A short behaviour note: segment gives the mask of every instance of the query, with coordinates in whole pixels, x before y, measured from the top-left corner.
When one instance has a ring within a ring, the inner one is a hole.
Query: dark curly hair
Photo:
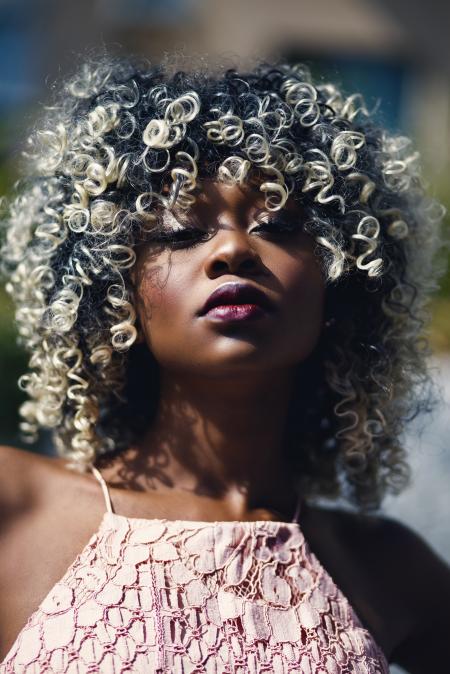
[[[159,396],[158,365],[146,346],[136,344],[136,315],[130,271],[135,261],[135,246],[164,230],[163,211],[186,212],[193,205],[204,177],[239,185],[250,182],[265,194],[266,210],[280,210],[289,198],[299,201],[306,216],[302,226],[315,240],[326,280],[325,316],[333,325],[323,333],[312,355],[297,369],[302,384],[290,405],[286,437],[287,457],[301,478],[303,493],[334,498],[343,496],[362,510],[377,508],[386,492],[398,493],[411,479],[401,439],[406,422],[435,403],[427,356],[431,353],[424,329],[428,316],[426,303],[445,267],[435,262],[435,252],[443,242],[440,226],[445,209],[427,194],[417,152],[407,137],[390,134],[375,123],[360,94],[345,96],[334,83],[313,83],[308,67],[300,64],[259,64],[247,73],[224,67],[220,71],[170,72],[167,68],[135,57],[87,59],[76,75],[65,82],[29,138],[24,175],[4,214],[3,273],[8,277],[7,289],[16,302],[19,340],[30,353],[29,372],[19,380],[29,399],[21,406],[22,430],[32,441],[40,427],[52,428],[58,453],[70,458],[69,467],[84,472],[97,456],[125,448],[151,421]],[[152,372],[153,387],[142,383],[142,369]]]

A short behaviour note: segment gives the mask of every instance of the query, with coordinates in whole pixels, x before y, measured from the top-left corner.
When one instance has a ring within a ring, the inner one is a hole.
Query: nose
[[[248,234],[242,230],[234,229],[219,230],[213,238],[215,244],[210,250],[208,258],[206,262],[206,269],[207,273],[210,278],[226,273],[249,272],[254,272],[260,269],[261,265],[260,257],[252,247],[250,243]]]

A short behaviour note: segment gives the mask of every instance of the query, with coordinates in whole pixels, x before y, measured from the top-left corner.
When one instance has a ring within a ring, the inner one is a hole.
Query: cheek
[[[325,286],[322,274],[315,260],[309,259],[304,259],[300,263],[287,268],[285,272],[285,280],[286,296],[289,301],[300,306],[307,305],[310,310],[316,309],[319,315],[322,308],[325,290]]]
[[[315,344],[321,332],[323,319],[325,292],[325,282],[323,272],[319,261],[312,252],[304,253],[297,257],[287,257],[279,267],[278,279],[283,288],[284,299],[283,304],[284,324],[287,329],[287,336],[290,343],[297,344],[300,350],[310,351]]]
[[[180,370],[184,369],[189,370],[198,357],[199,353],[203,354],[208,342],[201,331],[196,330],[194,315],[198,307],[195,300],[195,280],[190,266],[184,262],[161,260],[157,262],[147,263],[140,278],[136,300],[137,311],[146,343],[159,365],[167,370],[172,368]],[[191,348],[185,348],[188,343]]]
[[[185,293],[190,281],[183,276],[183,267],[172,264],[165,259],[156,261],[148,262],[141,269],[137,293],[137,305],[139,317],[146,334],[152,334],[160,328],[170,325],[171,329],[175,328],[176,322],[176,317],[182,317],[186,301]]]
[[[151,264],[146,264],[140,274],[140,278],[137,290],[137,302],[139,309],[139,317],[142,323],[146,323],[151,318],[154,311],[159,307],[164,305],[164,290],[166,283],[166,274],[163,265]]]

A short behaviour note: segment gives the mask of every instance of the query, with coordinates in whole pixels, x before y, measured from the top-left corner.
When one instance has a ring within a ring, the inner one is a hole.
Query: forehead
[[[239,184],[229,184],[210,178],[205,178],[198,182],[195,194],[195,201],[192,205],[189,210],[200,212],[206,212],[204,211],[219,213],[228,210],[233,210],[241,212],[267,210],[265,207],[266,197],[265,193],[258,188],[263,181]],[[283,208],[283,210],[290,210],[298,213],[301,209],[301,204],[290,197]]]
[[[194,207],[201,208],[207,207],[221,210],[222,208],[237,207],[261,206],[264,202],[264,195],[256,186],[244,185],[231,185],[211,180],[205,180],[200,183]]]

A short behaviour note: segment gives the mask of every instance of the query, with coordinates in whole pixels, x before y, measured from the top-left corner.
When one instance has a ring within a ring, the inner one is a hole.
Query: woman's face
[[[183,234],[173,241],[165,242],[150,241],[138,246],[136,267],[133,272],[137,312],[143,336],[161,368],[171,371],[207,375],[231,374],[245,371],[282,369],[302,362],[313,350],[322,329],[325,281],[319,260],[313,252],[316,244],[310,236],[302,231],[303,214],[295,203],[288,203],[282,211],[270,212],[264,209],[264,195],[254,188],[225,185],[206,180],[195,204],[179,221],[183,227],[195,227],[199,234]],[[220,310],[202,315],[202,308],[213,291],[229,282],[249,285],[262,291],[272,304],[272,310],[257,312],[257,316],[231,320]],[[165,212],[165,228],[179,227],[170,212]],[[277,222],[284,226],[295,225],[294,231],[279,232]]]

